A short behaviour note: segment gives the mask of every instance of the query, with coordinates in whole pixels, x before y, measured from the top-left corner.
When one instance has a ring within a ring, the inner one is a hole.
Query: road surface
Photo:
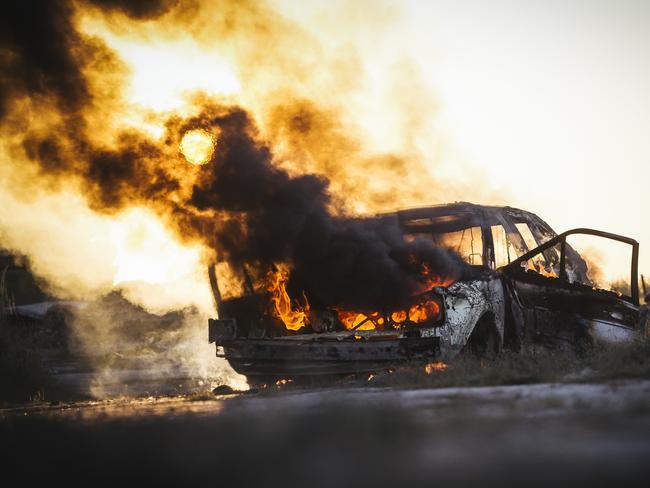
[[[201,484],[261,486],[462,486],[468,484],[538,486],[602,486],[616,484],[647,486],[650,473],[650,381],[623,381],[600,384],[547,384],[467,388],[421,389],[361,388],[315,389],[270,389],[266,391],[197,401],[182,397],[128,399],[43,406],[0,410],[0,458],[5,466],[32,481],[82,480],[90,484],[125,481],[164,484]]]

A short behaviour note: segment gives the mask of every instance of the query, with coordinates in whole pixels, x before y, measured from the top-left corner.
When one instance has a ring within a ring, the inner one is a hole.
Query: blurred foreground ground
[[[75,480],[91,483],[126,482],[186,485],[192,483],[258,486],[456,486],[476,483],[485,486],[514,485],[536,486],[607,485],[647,486],[650,473],[650,380],[630,380],[590,384],[546,384],[460,388],[393,388],[361,387],[310,389],[289,388],[264,390],[232,397],[168,397],[36,405],[2,409],[0,413],[0,451],[5,477],[40,482]]]
[[[212,395],[213,382],[230,377],[200,376],[185,355],[169,355],[182,341],[183,322],[171,317],[148,322],[135,313],[137,329],[124,321],[114,320],[124,331],[117,342],[100,342],[96,349],[74,347],[76,338],[60,322],[0,320],[0,457],[4,479],[36,483],[139,483],[163,485],[215,484],[274,487],[387,486],[612,486],[647,486],[650,478],[650,340],[645,339],[616,348],[597,349],[581,356],[535,348],[519,353],[504,353],[491,362],[465,356],[427,375],[421,365],[371,377],[343,378],[327,387],[285,384],[228,396]],[[197,354],[193,341],[186,347],[190,359]],[[209,364],[218,361],[210,347]]]

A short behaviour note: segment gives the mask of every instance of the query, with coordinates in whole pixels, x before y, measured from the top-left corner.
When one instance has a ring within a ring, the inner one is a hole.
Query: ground
[[[531,347],[522,353],[505,353],[491,361],[465,356],[428,372],[421,364],[380,375],[343,378],[326,386],[289,383],[228,395],[215,395],[208,384],[167,369],[165,374],[135,359],[113,364],[110,376],[52,346],[60,334],[51,329],[45,342],[39,325],[3,326],[0,337],[0,440],[0,457],[6,478],[51,483],[73,479],[90,483],[137,482],[164,484],[208,483],[275,486],[324,486],[467,485],[607,485],[618,484],[647,486],[650,462],[650,341],[642,340],[619,348],[593,351],[580,356]],[[88,386],[99,378],[103,380],[104,399],[92,398]]]
[[[202,400],[195,397],[129,399],[4,409],[0,423],[0,455],[7,469],[16,470],[31,481],[51,481],[72,477],[90,482],[109,482],[126,478],[133,482],[190,484],[196,482],[257,486],[327,486],[464,485],[470,483],[544,485],[607,484],[646,485],[650,469],[650,381],[635,380],[587,384],[546,384],[459,388],[360,388],[292,389]]]

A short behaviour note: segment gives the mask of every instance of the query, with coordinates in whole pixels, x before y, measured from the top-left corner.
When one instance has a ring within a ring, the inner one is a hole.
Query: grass
[[[60,386],[49,372],[45,361],[53,356],[65,356],[67,352],[61,342],[60,331],[54,330],[41,322],[10,315],[0,316],[0,406],[31,402],[74,400],[81,398],[80,395]]]
[[[13,313],[14,309],[14,300],[7,290],[6,283],[7,267],[0,274],[0,403],[42,399],[44,395],[44,387],[47,382],[47,376],[39,357],[35,351],[34,332],[29,323],[16,317]]]
[[[590,354],[588,358],[590,365],[593,370],[591,377],[596,380],[604,380],[616,378],[625,379],[650,378],[650,338],[646,337],[627,344],[609,348],[603,348],[597,349]]]
[[[650,340],[645,338],[626,344],[596,348],[580,356],[566,351],[554,351],[543,348],[533,347],[518,353],[504,352],[495,359],[490,361],[470,356],[460,356],[449,362],[445,370],[435,370],[427,374],[423,365],[402,367],[390,373],[382,373],[375,375],[369,380],[367,375],[359,376],[353,379],[348,379],[347,383],[357,386],[363,384],[370,386],[403,387],[425,387],[430,388],[483,386],[526,384],[552,382],[590,382],[620,379],[650,379]]]
[[[42,364],[40,356],[34,347],[34,343],[29,324],[17,320],[11,317],[0,317],[0,402],[23,402],[43,399],[45,390],[49,383],[47,373]]]
[[[565,350],[551,350],[538,346],[529,346],[521,352],[504,351],[494,359],[488,360],[469,355],[460,355],[449,361],[444,369],[432,370],[428,375],[423,364],[403,366],[390,371],[372,374],[364,373],[336,378],[297,378],[291,384],[279,385],[272,382],[254,391],[262,396],[277,395],[285,391],[295,391],[317,387],[351,387],[426,388],[469,387],[547,383],[581,383],[631,379],[650,379],[650,338],[644,338],[625,344],[596,347],[590,351],[579,354]]]

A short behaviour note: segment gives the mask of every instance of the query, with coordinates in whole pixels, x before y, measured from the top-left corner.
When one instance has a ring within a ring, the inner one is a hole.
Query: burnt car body
[[[272,321],[260,316],[260,295],[255,293],[249,276],[244,281],[248,292],[234,297],[223,296],[215,267],[210,267],[210,276],[220,319],[209,320],[209,341],[217,344],[217,355],[225,357],[236,371],[254,380],[303,376],[368,372],[389,369],[405,362],[425,363],[437,360],[447,361],[465,349],[483,355],[497,354],[504,346],[516,350],[526,343],[538,343],[560,347],[584,347],[595,342],[614,342],[630,340],[644,330],[646,324],[641,324],[637,270],[639,245],[634,239],[590,229],[576,229],[557,235],[547,223],[532,213],[509,207],[481,206],[465,202],[404,210],[376,217],[397,220],[406,238],[425,237],[442,246],[451,247],[476,271],[472,279],[436,287],[412,299],[416,303],[436,304],[436,313],[417,324],[410,320],[389,326],[391,314],[386,315],[382,327],[362,327],[370,321],[370,316],[348,328],[331,324],[340,322],[327,311],[312,311],[312,326],[298,332],[279,334]],[[631,246],[629,296],[597,288],[588,276],[588,264],[567,242],[567,236],[590,235]]]

